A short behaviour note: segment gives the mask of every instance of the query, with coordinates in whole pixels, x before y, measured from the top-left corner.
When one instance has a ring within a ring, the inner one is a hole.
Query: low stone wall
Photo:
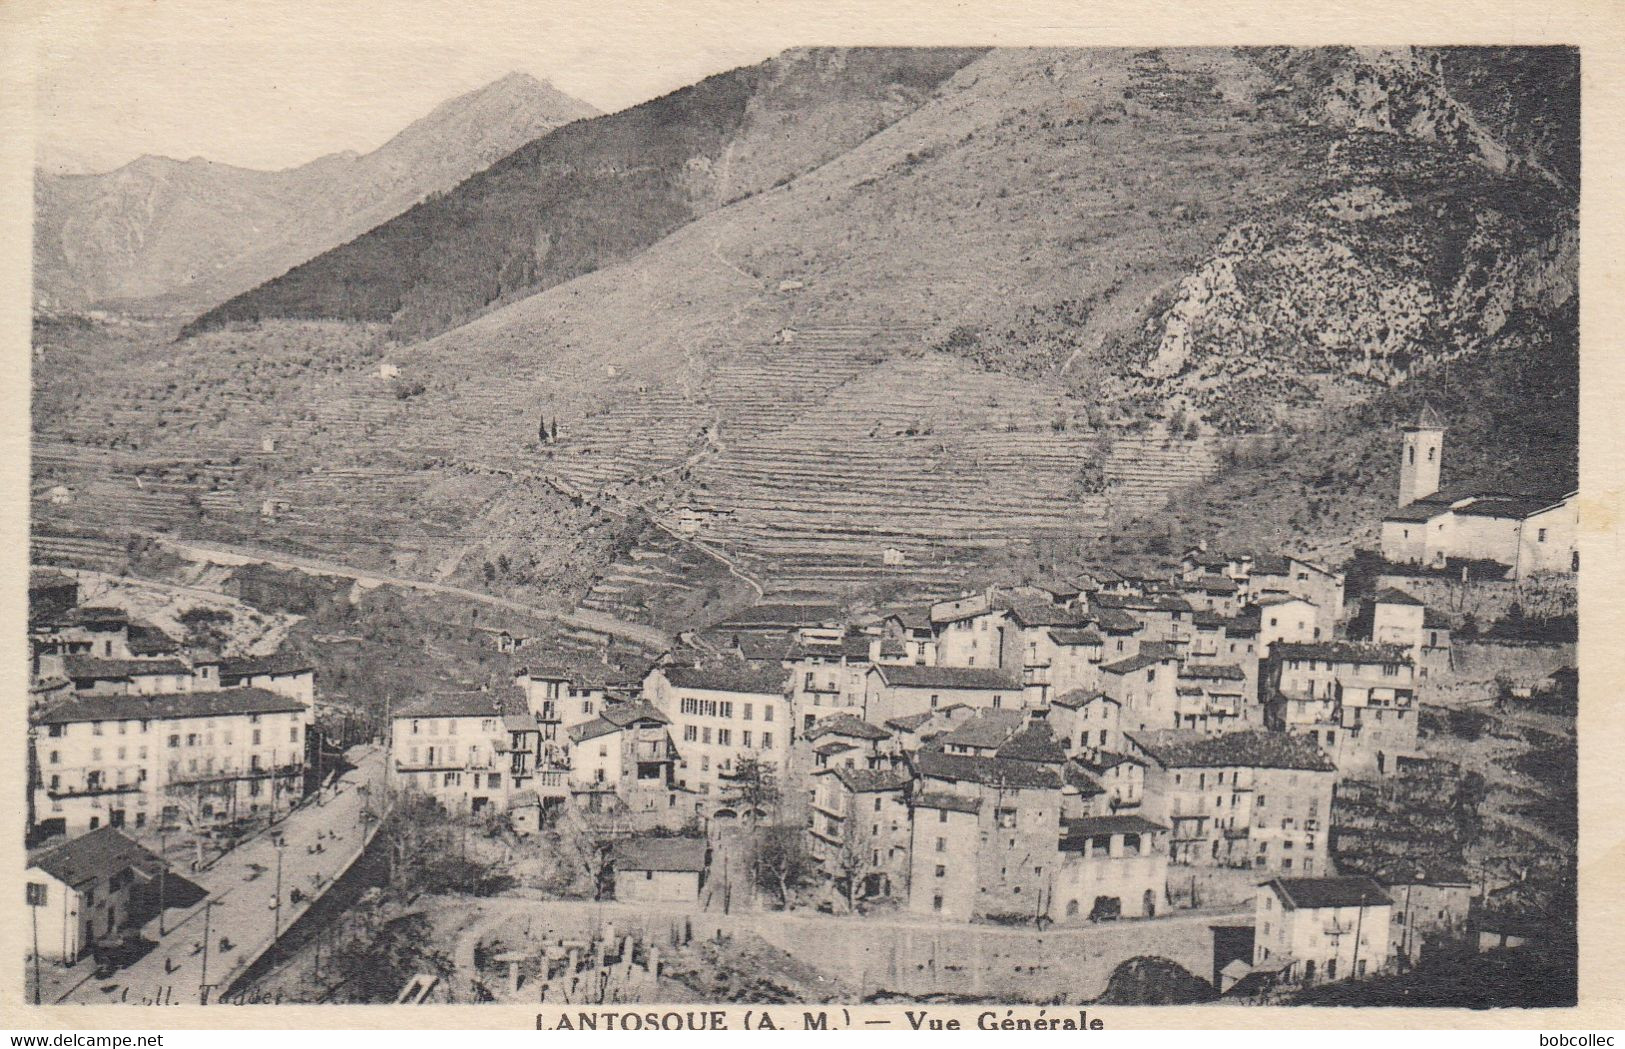
[[[1244,923],[1251,915],[1177,915],[1152,920],[1103,923],[1083,928],[1013,929],[982,925],[914,925],[898,922],[844,922],[836,929],[814,918],[771,914],[756,916],[746,927],[773,945],[872,994],[882,990],[911,994],[949,993],[1024,1001],[1087,1001],[1102,993],[1113,970],[1122,962],[1141,955],[1163,956],[1205,980],[1212,979],[1213,935],[1210,925]]]
[[[1511,605],[1517,603],[1527,617],[1543,618],[1576,613],[1577,606],[1576,588],[1569,578],[1539,578],[1522,581],[1475,581],[1466,583],[1444,577],[1383,574],[1376,579],[1376,589],[1392,587],[1405,591],[1423,602],[1430,608],[1447,616],[1455,627],[1469,614],[1482,627],[1504,617]]]
[[[1559,668],[1577,666],[1576,644],[1570,643],[1475,642],[1456,641],[1453,646],[1453,661],[1456,680],[1465,683],[1492,683],[1501,675],[1516,685],[1533,685],[1541,683]]]
[[[1213,925],[1250,924],[1251,906],[1172,914],[1147,921],[1128,920],[1077,927],[1037,929],[879,918],[849,918],[802,912],[685,913],[676,908],[656,909],[612,902],[535,901],[534,936],[585,940],[603,937],[610,922],[617,937],[628,935],[661,950],[693,940],[752,935],[867,994],[889,991],[920,995],[950,993],[1028,1001],[1086,1001],[1103,993],[1110,974],[1122,962],[1141,955],[1163,956],[1203,979],[1212,980]]]

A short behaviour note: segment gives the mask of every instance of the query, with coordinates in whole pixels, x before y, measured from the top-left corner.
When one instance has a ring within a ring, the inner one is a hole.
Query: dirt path
[[[585,610],[562,613],[454,585],[404,577],[281,552],[200,540],[181,540],[149,532],[149,537],[193,559],[223,564],[260,564],[282,569],[352,580],[364,587],[393,586],[403,589],[447,595],[627,640],[646,647],[662,650],[670,645],[670,637],[663,631],[645,624],[628,622],[600,612]]]

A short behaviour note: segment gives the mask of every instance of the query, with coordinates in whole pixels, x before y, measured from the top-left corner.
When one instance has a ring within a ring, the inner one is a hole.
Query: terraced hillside
[[[968,61],[844,152],[800,156],[794,177],[729,203],[707,167],[708,203],[643,250],[596,255],[597,267],[421,343],[393,344],[388,328],[332,324],[211,333],[166,350],[187,380],[137,384],[190,440],[239,441],[242,426],[282,428],[276,464],[238,484],[288,493],[290,541],[375,549],[392,528],[417,541],[399,554],[417,570],[500,589],[550,589],[562,599],[691,610],[701,596],[639,561],[671,554],[638,513],[647,512],[732,580],[779,594],[883,587],[912,595],[959,587],[983,553],[1041,536],[1069,542],[1151,513],[1236,453],[1227,430],[1311,430],[1318,421],[1274,406],[1324,410],[1324,427],[1439,366],[1460,367],[1499,343],[1512,319],[1546,333],[1572,322],[1573,200],[1542,163],[1512,164],[1493,128],[1464,114],[1429,63],[1314,52],[1324,62],[1283,63],[1275,52],[1009,50]],[[1262,520],[1297,520],[1302,491],[1272,488],[1226,496]],[[63,403],[74,427],[93,433],[103,400],[79,387]],[[393,295],[336,255],[321,263],[365,297]],[[1376,476],[1360,470],[1318,500],[1364,499]],[[138,440],[148,452],[177,437],[148,423]],[[1380,319],[1392,305],[1405,330],[1383,334]],[[1370,341],[1383,349],[1376,368],[1361,349]],[[1163,352],[1177,328],[1184,350]]]

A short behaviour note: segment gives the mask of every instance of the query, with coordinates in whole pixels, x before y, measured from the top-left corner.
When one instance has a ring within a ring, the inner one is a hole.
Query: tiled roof
[[[935,716],[935,712],[925,712],[888,719],[885,723],[888,727],[907,732],[912,732],[928,722]]]
[[[842,767],[821,770],[822,773],[835,775],[850,792],[858,793],[879,792],[901,790],[910,784],[913,778],[906,769],[851,769]]]
[[[81,606],[69,611],[69,619],[73,622],[84,625],[97,624],[116,626],[121,624],[128,625],[130,615],[123,609],[106,606]]]
[[[1312,771],[1335,771],[1335,766],[1314,744],[1305,738],[1285,733],[1257,730],[1209,736],[1189,730],[1166,729],[1126,733],[1128,737],[1146,754],[1165,768],[1184,768],[1243,767],[1289,769]]]
[[[671,724],[668,718],[648,702],[639,701],[627,703],[606,703],[599,716],[620,729],[639,721],[652,720],[662,724]]]
[[[1237,638],[1250,637],[1256,637],[1259,633],[1261,625],[1261,618],[1255,610],[1253,613],[1240,615],[1226,624],[1226,632],[1228,636]]]
[[[1276,659],[1296,659],[1363,664],[1411,664],[1409,651],[1402,645],[1336,640],[1306,643],[1276,642],[1271,648],[1271,656]]]
[[[1088,756],[1080,755],[1072,759],[1086,769],[1097,774],[1103,773],[1118,766],[1128,764],[1142,766],[1146,764],[1145,760],[1135,755],[1104,750],[1097,750]]]
[[[1314,603],[1305,598],[1289,594],[1267,594],[1256,599],[1253,603],[1258,607],[1271,607],[1284,604],[1297,602],[1316,607]]]
[[[1058,788],[1062,785],[1059,773],[1051,768],[1030,762],[991,757],[946,754],[938,751],[923,749],[915,756],[921,775],[926,777],[1018,789],[1024,788],[1033,789]]]
[[[1135,633],[1142,629],[1144,625],[1135,617],[1124,610],[1113,608],[1098,608],[1093,611],[1092,616],[1094,621],[1101,629],[1111,633]]]
[[[1057,765],[1066,762],[1066,754],[1048,725],[1041,722],[1032,724],[1013,735],[998,748],[994,755],[999,758]]]
[[[662,667],[663,674],[674,687],[702,690],[768,695],[782,695],[787,673],[780,667],[757,667],[741,664],[728,666],[694,667]]]
[[[1436,495],[1422,498],[1396,508],[1385,515],[1384,521],[1416,523],[1424,523],[1450,510],[1452,498]]]
[[[394,711],[394,719],[418,717],[481,717],[500,716],[525,710],[523,692],[514,686],[502,686],[483,690],[467,690],[430,693],[412,700]]]
[[[705,839],[682,837],[651,837],[629,839],[618,843],[613,849],[613,861],[616,871],[659,871],[697,872],[705,870],[708,847]]]
[[[1064,628],[1056,627],[1048,631],[1050,637],[1057,645],[1074,646],[1100,646],[1104,644],[1104,640],[1100,634],[1093,629],[1085,628]]]
[[[906,629],[930,631],[931,627],[930,609],[910,608],[909,609],[895,610],[886,613],[885,618],[896,618]]]
[[[574,725],[567,732],[572,743],[581,743],[621,731],[622,726],[615,725],[601,717],[596,717],[588,721]]]
[[[1285,555],[1274,553],[1261,554],[1255,553],[1251,555],[1251,574],[1260,575],[1284,576],[1290,573],[1290,558]]]
[[[586,659],[566,664],[552,663],[517,668],[515,672],[516,677],[528,677],[533,680],[566,682],[575,687],[592,689],[606,686],[617,669],[597,660]]]
[[[149,877],[156,874],[163,865],[158,857],[116,828],[104,826],[41,853],[30,860],[28,865],[42,870],[68,886],[79,886],[94,879],[109,876],[132,868]]]
[[[146,695],[88,695],[68,699],[45,710],[36,718],[42,724],[61,724],[92,721],[123,720],[152,720],[290,712],[300,712],[306,708],[299,701],[261,689],[236,687],[192,692]]]
[[[1114,663],[1106,664],[1101,667],[1102,672],[1121,675],[1135,672],[1150,667],[1155,666],[1173,657],[1157,651],[1147,652],[1142,652]]]
[[[1168,830],[1168,828],[1136,815],[1110,815],[1063,820],[1059,851],[1080,852],[1089,838],[1098,835],[1125,834],[1142,834]]]
[[[837,714],[819,720],[803,734],[805,739],[814,740],[830,734],[875,741],[891,738],[891,734],[884,729],[869,723],[853,715],[847,714]]]
[[[1023,723],[1025,716],[1021,711],[1001,708],[988,708],[980,711],[974,716],[959,723],[941,737],[939,741],[944,746],[952,745],[982,748],[996,748],[1007,740]]]
[[[77,680],[115,680],[139,676],[170,675],[190,676],[191,668],[183,662],[173,659],[128,660],[104,659],[81,654],[68,654],[63,657],[64,672],[67,677]]]
[[[1128,595],[1102,593],[1091,598],[1091,607],[1098,606],[1103,609],[1111,608],[1136,611],[1191,612],[1193,607],[1185,599],[1172,594]]]
[[[1394,587],[1387,587],[1377,592],[1373,599],[1375,603],[1384,604],[1419,606],[1424,606],[1423,602],[1407,592]]]
[[[1093,797],[1105,793],[1106,789],[1096,776],[1075,762],[1068,762],[1062,769],[1063,778],[1066,785],[1073,787],[1084,797]]]
[[[129,650],[137,656],[152,656],[172,654],[181,650],[178,642],[153,624],[143,621],[137,620],[130,623],[128,632],[127,643]]]
[[[1118,701],[1097,690],[1073,689],[1052,700],[1052,705],[1068,709],[1075,710],[1097,700],[1103,700],[1120,705]]]
[[[1521,520],[1537,511],[1548,508],[1553,503],[1544,499],[1527,496],[1514,496],[1510,497],[1489,497],[1476,499],[1464,506],[1455,508],[1454,512],[1460,516],[1490,517]]]
[[[1045,626],[1052,627],[1077,627],[1087,622],[1087,616],[1083,613],[1047,602],[1039,601],[1019,601],[1011,600],[1004,606],[1012,619],[1022,626],[1033,627]]]
[[[1284,908],[1288,910],[1390,905],[1392,901],[1372,879],[1365,877],[1328,877],[1324,878],[1276,878],[1266,883],[1282,901]]]
[[[68,586],[77,586],[77,581],[73,578],[55,570],[47,569],[34,569],[29,572],[29,590],[63,587]]]
[[[1214,594],[1235,594],[1240,587],[1234,580],[1222,575],[1207,574],[1201,576],[1185,585],[1186,590],[1198,590],[1205,593]]]
[[[223,679],[268,675],[277,676],[311,672],[313,668],[312,662],[303,654],[295,652],[282,652],[267,656],[222,659],[220,673]]]
[[[987,668],[928,666],[905,664],[884,664],[875,668],[887,684],[896,687],[1008,690],[1019,690],[1019,685],[1010,677],[999,671]]]
[[[911,804],[916,808],[942,809],[974,814],[980,810],[981,801],[977,798],[964,796],[942,791],[934,791],[916,795]]]

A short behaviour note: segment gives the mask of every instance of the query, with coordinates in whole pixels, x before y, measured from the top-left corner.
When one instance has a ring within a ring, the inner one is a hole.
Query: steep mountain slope
[[[501,587],[579,586],[579,563],[622,562],[593,585],[597,607],[613,605],[649,551],[615,545],[559,556],[589,506],[646,507],[671,530],[702,540],[771,590],[825,592],[886,582],[917,594],[956,587],[987,553],[1045,536],[1059,543],[1129,527],[1225,463],[1274,454],[1277,470],[1297,445],[1254,449],[1248,429],[1303,443],[1324,430],[1326,467],[1383,405],[1431,376],[1465,376],[1510,346],[1534,362],[1573,330],[1575,207],[1554,140],[1520,130],[1555,126],[1528,112],[1499,122],[1465,110],[1427,54],[1229,50],[1002,50],[966,63],[899,118],[819,165],[800,153],[801,175],[749,175],[761,191],[730,203],[714,162],[696,182],[711,202],[643,251],[624,239],[574,260],[599,267],[415,346],[389,342],[378,330],[346,349],[344,327],[215,331],[162,351],[183,380],[147,377],[141,432],[143,454],[279,440],[276,466],[249,476],[250,498],[287,499],[290,540],[326,549],[360,546],[415,520],[401,569],[432,570]],[[1239,474],[1185,516],[1231,535],[1274,520],[1312,528],[1330,541],[1335,507],[1378,505],[1382,460],[1314,487]],[[459,240],[451,212],[421,251],[440,253],[435,279],[407,290],[458,309],[492,277],[484,247]],[[356,254],[384,243],[370,236],[314,262],[335,304],[385,302],[395,294],[384,255],[361,267]],[[796,138],[761,94],[754,129],[721,156],[770,158]],[[615,168],[603,199],[584,185],[558,209],[567,218],[594,207],[601,238],[625,237],[608,206],[636,188]],[[128,439],[130,422],[75,399],[54,425],[79,427],[74,440]],[[496,210],[524,238],[556,216]],[[219,406],[254,360],[254,396]],[[1531,372],[1494,367],[1483,382],[1528,384]],[[1545,443],[1552,463],[1573,447],[1559,425]],[[483,211],[461,221],[504,244]],[[1368,526],[1363,509],[1335,519],[1346,530]],[[516,179],[510,160],[475,182]],[[1507,423],[1475,432],[1492,442],[1516,431]],[[238,301],[268,303],[281,281]],[[392,519],[373,530],[380,490]],[[379,319],[414,316],[405,300]],[[818,96],[868,97],[859,86]]]
[[[523,148],[444,198],[423,203],[374,231],[206,314],[187,330],[194,332],[241,320],[321,318],[391,323],[398,333],[423,335],[453,327],[494,303],[512,300],[632,256],[671,231],[725,203],[782,183],[849,148],[917,107],[942,80],[981,52],[969,49],[815,49],[790,52],[760,65],[733,70],[631,109],[576,126]]]
[[[39,302],[46,307],[100,304],[115,300],[162,300],[142,304],[149,310],[204,308],[271,277],[391,217],[430,194],[446,190],[525,143],[565,123],[594,115],[595,109],[528,76],[517,73],[446,102],[368,155],[334,154],[286,171],[255,171],[207,161],[144,157],[108,174],[61,176],[40,172],[36,185],[36,285]]]

